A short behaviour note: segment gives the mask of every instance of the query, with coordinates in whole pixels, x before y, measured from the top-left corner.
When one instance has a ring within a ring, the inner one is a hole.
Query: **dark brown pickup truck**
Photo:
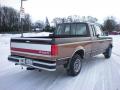
[[[74,76],[78,74],[80,72],[82,64],[82,59],[94,56],[102,53],[105,57],[106,58],[110,58],[112,49],[112,38],[104,35],[99,25],[97,24],[84,22],[81,22],[77,23],[66,23],[58,24],[55,31],[52,35],[50,35],[47,37],[34,37],[12,38],[11,41],[10,45],[11,47],[11,54],[8,58],[8,60],[13,62],[17,65],[22,65],[28,67],[28,69],[33,68],[46,70],[51,71],[55,71],[57,66],[62,65],[65,67],[69,75]]]

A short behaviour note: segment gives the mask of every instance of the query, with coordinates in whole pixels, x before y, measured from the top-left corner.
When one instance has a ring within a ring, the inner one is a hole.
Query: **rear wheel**
[[[105,49],[107,50],[103,53],[105,58],[107,58],[107,59],[111,57],[112,49],[112,47],[107,48],[109,49]]]
[[[81,70],[82,65],[81,58],[78,54],[75,54],[71,60],[68,67],[69,67],[67,70],[68,75],[73,76],[74,76],[78,75]]]

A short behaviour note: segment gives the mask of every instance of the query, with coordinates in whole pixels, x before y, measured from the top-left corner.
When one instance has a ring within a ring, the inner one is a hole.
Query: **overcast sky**
[[[104,19],[105,19],[106,16],[115,16],[120,19],[120,1],[118,0],[28,0],[23,3],[25,10],[25,12],[30,14],[32,18],[33,21],[40,20],[44,20],[47,15],[48,19],[50,19],[50,21],[55,17],[64,17],[69,15],[73,15],[88,16],[93,16],[99,19],[100,21],[100,22]],[[12,7],[18,10],[19,10],[20,6],[20,0],[0,0],[0,3],[3,5],[11,6]]]

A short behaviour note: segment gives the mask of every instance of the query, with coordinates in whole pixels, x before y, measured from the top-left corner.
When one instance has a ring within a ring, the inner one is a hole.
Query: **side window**
[[[65,27],[64,31],[64,35],[70,35],[70,24],[66,24]]]
[[[71,35],[75,35],[76,31],[76,24],[71,24]]]
[[[57,33],[55,34],[59,35],[62,35],[64,33],[64,29],[63,25],[58,25],[57,29]]]
[[[86,24],[77,24],[76,27],[76,35],[87,35],[87,29]]]
[[[92,25],[91,26],[93,34],[93,36],[97,36],[96,35],[95,27]]]
[[[95,34],[94,30],[93,25],[90,25],[90,28],[92,32],[92,35],[95,36]]]
[[[99,34],[101,36],[103,36],[103,34],[100,27],[97,25],[95,25],[96,35]]]

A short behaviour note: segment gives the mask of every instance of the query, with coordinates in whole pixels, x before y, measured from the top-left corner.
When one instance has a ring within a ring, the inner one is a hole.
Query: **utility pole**
[[[23,37],[23,20],[25,16],[23,5],[23,1],[28,1],[26,0],[21,0],[20,12],[20,16],[21,26],[21,37]]]

